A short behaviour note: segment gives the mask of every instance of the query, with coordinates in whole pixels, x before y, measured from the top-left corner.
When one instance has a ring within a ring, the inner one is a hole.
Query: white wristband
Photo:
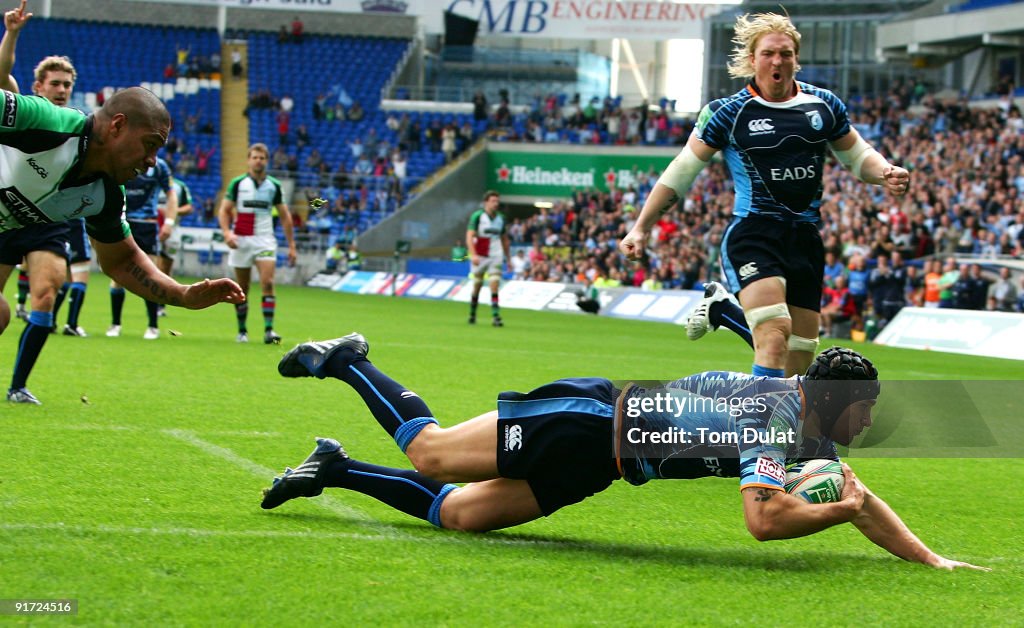
[[[164,220],[164,224],[172,227],[176,224],[174,218],[167,218]]]

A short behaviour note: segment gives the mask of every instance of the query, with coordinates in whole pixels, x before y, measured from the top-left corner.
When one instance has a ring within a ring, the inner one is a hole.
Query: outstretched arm
[[[230,279],[205,280],[188,286],[180,284],[160,271],[150,259],[137,245],[131,237],[116,243],[103,243],[94,240],[94,246],[100,266],[106,274],[130,291],[146,299],[162,304],[181,306],[191,309],[202,309],[221,302],[238,303],[244,302],[245,296],[240,287]]]
[[[900,518],[884,501],[865,489],[866,493],[863,506],[859,513],[851,521],[868,539],[894,555],[905,560],[922,563],[937,568],[951,570],[957,568],[966,568],[989,571],[987,568],[945,558],[932,551],[906,526]]]
[[[4,16],[5,33],[0,43],[0,88],[14,92],[19,92],[19,86],[11,73],[15,62],[15,51],[17,40],[21,30],[33,14],[25,11],[27,0],[21,0],[19,7],[6,12]]]
[[[619,250],[630,259],[638,259],[642,256],[651,232],[660,217],[672,208],[689,190],[695,178],[717,151],[696,138],[696,134],[691,134],[682,152],[670,163],[648,195],[637,221],[628,234],[620,241]]]

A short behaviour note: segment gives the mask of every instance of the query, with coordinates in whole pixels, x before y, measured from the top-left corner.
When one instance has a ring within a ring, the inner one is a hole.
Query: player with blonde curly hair
[[[736,190],[733,220],[722,238],[721,261],[728,289],[713,281],[706,286],[705,296],[687,322],[687,334],[693,341],[722,325],[738,333],[756,350],[752,374],[777,377],[802,373],[817,352],[825,250],[818,229],[824,167],[828,148],[860,181],[881,186],[897,197],[907,192],[909,171],[890,162],[862,139],[851,125],[843,102],[831,91],[797,80],[801,36],[788,17],[770,13],[738,16],[735,24],[734,51],[728,70],[732,77],[748,79],[738,93],[705,105],[684,150],[670,163],[650,194],[634,227],[619,244],[626,256],[639,259],[648,243],[655,222],[686,195],[697,175],[717,151],[722,151]],[[729,292],[739,295],[738,306]]]

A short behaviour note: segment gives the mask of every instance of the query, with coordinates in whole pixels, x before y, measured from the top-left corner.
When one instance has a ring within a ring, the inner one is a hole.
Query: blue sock
[[[730,300],[712,303],[708,310],[709,321],[717,328],[722,327],[729,329],[738,335],[753,349],[754,345],[751,332],[742,308]]]
[[[404,452],[410,443],[426,425],[437,423],[430,410],[420,397],[378,370],[371,362],[364,358],[354,358],[350,350],[342,350],[332,356],[331,360],[325,365],[326,374],[344,381],[355,389],[380,425],[393,437]]]
[[[384,467],[349,459],[326,478],[326,486],[343,488],[356,491],[372,497],[394,508],[410,515],[427,521],[438,527],[442,527],[440,516],[441,505],[446,496],[457,486],[437,481],[412,470],[399,469]]]
[[[10,389],[15,390],[26,387],[27,380],[48,337],[53,323],[53,313],[49,312],[32,311],[29,316],[29,320],[20,337],[13,375]]]
[[[67,282],[64,282],[56,294],[52,310],[53,320],[56,321],[58,312],[64,301],[68,293],[71,284]]]
[[[753,364],[752,373],[755,376],[765,376],[770,377],[783,378],[785,374],[783,369],[765,367],[755,363]]]
[[[111,288],[110,291],[111,304],[112,320],[112,325],[121,325],[122,313],[125,297],[125,288]]]
[[[84,302],[87,285],[83,282],[72,282],[70,286],[69,307],[67,323],[70,327],[74,328],[78,327],[79,315]]]

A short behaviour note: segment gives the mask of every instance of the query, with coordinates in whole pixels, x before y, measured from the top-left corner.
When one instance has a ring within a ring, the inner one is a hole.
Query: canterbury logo
[[[751,120],[748,124],[748,128],[751,132],[758,133],[770,132],[774,130],[771,119],[766,118],[764,119],[757,119]]]
[[[522,448],[522,427],[519,425],[514,425],[510,427],[506,427],[505,434],[505,450],[510,452]]]
[[[755,275],[759,272],[754,262],[752,262],[744,265],[739,268],[738,273],[741,279],[745,279]]]

